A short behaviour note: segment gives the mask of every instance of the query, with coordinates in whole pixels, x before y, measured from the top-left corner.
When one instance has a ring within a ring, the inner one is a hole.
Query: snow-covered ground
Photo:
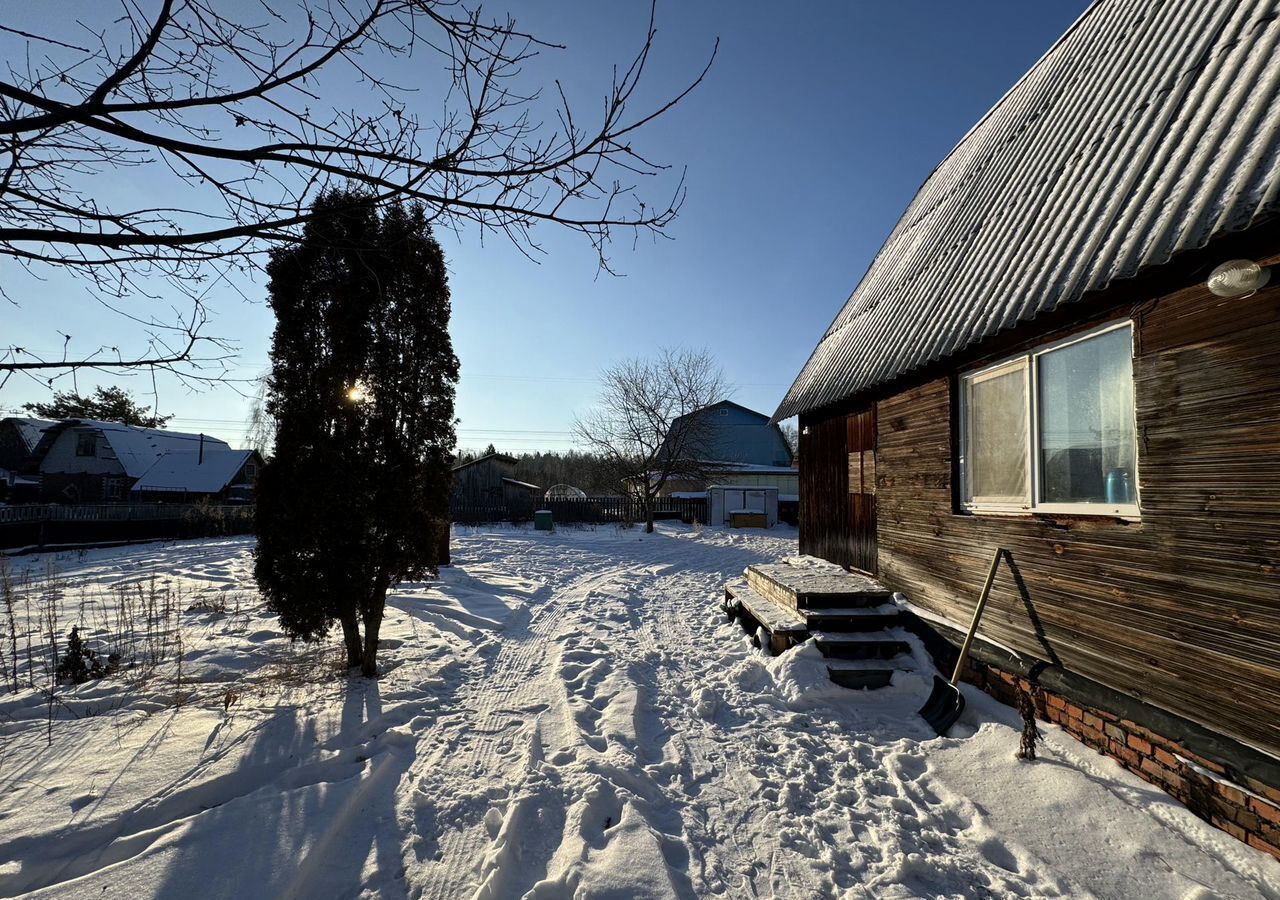
[[[834,688],[811,648],[768,659],[717,608],[723,583],[747,565],[796,553],[793,529],[758,533],[662,526],[655,536],[611,528],[540,533],[508,528],[462,530],[443,582],[403,585],[391,600],[378,681],[350,678],[339,670],[335,649],[290,645],[252,593],[249,539],[211,540],[17,559],[10,577],[46,578],[51,560],[66,598],[56,627],[63,633],[81,615],[91,638],[111,632],[110,603],[155,592],[153,576],[181,596],[161,658],[138,670],[56,693],[50,726],[48,692],[30,688],[0,694],[0,896],[246,898],[919,897],[1280,898],[1280,864],[1206,825],[1162,794],[1050,727],[1038,762],[1016,762],[1016,715],[974,691],[953,737],[938,739],[912,712],[928,692],[929,672],[904,673],[886,690],[868,693]],[[27,660],[23,633],[20,665],[38,667],[40,640]]]

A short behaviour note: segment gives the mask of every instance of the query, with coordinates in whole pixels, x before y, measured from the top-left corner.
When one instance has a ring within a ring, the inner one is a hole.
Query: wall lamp
[[[1270,269],[1251,260],[1243,259],[1235,259],[1223,263],[1212,270],[1207,280],[1207,287],[1214,296],[1226,298],[1243,298],[1251,295],[1268,283],[1270,276]]]

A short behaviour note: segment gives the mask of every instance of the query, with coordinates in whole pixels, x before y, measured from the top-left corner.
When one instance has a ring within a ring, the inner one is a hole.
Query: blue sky
[[[438,235],[450,262],[454,312],[452,334],[462,367],[458,407],[461,446],[508,449],[568,449],[572,417],[593,403],[599,369],[622,357],[646,354],[665,343],[709,348],[720,357],[739,402],[768,413],[774,408],[923,180],[969,128],[1089,5],[1084,0],[951,3],[930,0],[782,5],[724,0],[674,3],[659,3],[657,47],[644,97],[662,100],[700,69],[718,36],[721,52],[703,86],[636,140],[649,156],[687,167],[688,198],[666,241],[621,239],[609,253],[622,278],[597,273],[593,252],[580,238],[545,227],[536,237],[545,251],[536,264],[502,241],[467,233]],[[590,110],[609,81],[611,64],[629,60],[643,36],[648,10],[646,3],[557,2],[509,6],[523,27],[568,46],[538,62],[535,71],[555,73]],[[39,282],[8,266],[0,274],[15,302],[0,318],[0,341],[52,353],[61,341],[54,329],[71,332],[77,345],[127,340],[129,326],[88,300],[83,284],[53,273]],[[260,281],[241,285],[248,301],[228,290],[213,289],[214,332],[234,338],[242,348],[235,374],[247,378],[264,370],[272,323]],[[228,387],[193,393],[162,379],[159,394],[161,412],[177,414],[171,427],[211,433],[238,444],[248,403]],[[13,379],[0,392],[0,408],[7,410],[50,393],[28,380]],[[117,382],[149,395],[150,379],[80,374],[78,387]]]

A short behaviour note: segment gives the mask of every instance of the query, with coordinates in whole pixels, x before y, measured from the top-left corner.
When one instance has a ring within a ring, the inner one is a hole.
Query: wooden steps
[[[835,684],[854,689],[874,689],[890,685],[894,672],[914,669],[911,644],[886,630],[905,625],[907,614],[893,602],[891,591],[864,574],[848,572],[833,564],[810,557],[797,557],[781,563],[749,566],[744,576],[725,585],[725,610],[738,618],[753,635],[763,628],[768,635],[769,648],[775,655],[811,639],[826,659],[828,673]]]
[[[761,596],[748,586],[746,579],[739,579],[726,584],[724,606],[727,612],[743,621],[744,626],[753,632],[760,627],[764,628],[770,636],[770,650],[776,655],[808,639],[809,625],[795,610],[777,604]]]
[[[807,610],[804,617],[810,631],[855,633],[880,631],[902,625],[905,619],[903,610],[887,604],[869,609],[846,608]]]
[[[811,633],[819,650],[828,658],[848,660],[890,660],[900,656],[910,656],[911,646],[904,640],[855,636],[845,633],[835,632]]]
[[[748,567],[746,575],[748,585],[757,593],[781,605],[797,609],[841,608],[878,606],[892,602],[892,593],[869,577],[856,573],[847,572],[831,564],[824,563],[818,564],[805,562],[801,564],[762,564]]]
[[[892,681],[893,672],[899,669],[882,667],[876,668],[846,667],[828,663],[827,668],[830,677],[835,684],[850,689],[876,689],[889,686]]]

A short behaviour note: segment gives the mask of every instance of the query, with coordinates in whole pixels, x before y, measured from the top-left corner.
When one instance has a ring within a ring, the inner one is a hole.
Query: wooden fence
[[[250,505],[160,504],[119,503],[78,505],[32,504],[0,506],[0,549],[121,542],[125,541],[188,538],[250,533],[253,529],[254,507]]]
[[[475,524],[505,522],[518,523],[531,521],[536,510],[550,510],[554,521],[561,524],[628,523],[642,522],[644,518],[642,505],[635,498],[623,496],[604,496],[564,500],[514,499],[505,503],[486,503],[455,499],[450,505],[451,520],[458,524]],[[655,505],[655,519],[679,519],[685,522],[705,522],[707,515],[706,499],[702,498],[660,498]]]

